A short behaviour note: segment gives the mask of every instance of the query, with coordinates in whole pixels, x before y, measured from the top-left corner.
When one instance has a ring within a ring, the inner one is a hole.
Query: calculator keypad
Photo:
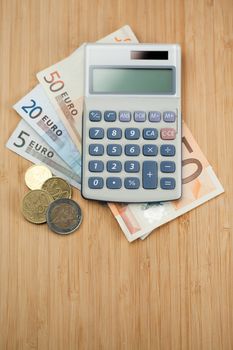
[[[89,173],[88,178],[88,187],[91,189],[101,189],[106,188],[110,190],[136,190],[141,188],[147,190],[155,190],[158,188],[165,191],[171,190],[176,188],[176,181],[175,177],[176,169],[176,163],[174,158],[176,154],[176,122],[177,114],[173,111],[151,111],[147,112],[143,111],[121,111],[117,112],[113,110],[99,111],[98,109],[89,111],[89,128],[88,133],[89,137],[88,146],[89,157],[88,166]]]

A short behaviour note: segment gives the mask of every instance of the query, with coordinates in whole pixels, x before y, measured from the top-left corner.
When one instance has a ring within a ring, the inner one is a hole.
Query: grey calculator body
[[[181,197],[181,50],[179,45],[173,44],[87,44],[85,48],[85,90],[83,120],[82,151],[83,155],[82,172],[82,196],[89,199],[118,202],[152,202],[174,200]]]

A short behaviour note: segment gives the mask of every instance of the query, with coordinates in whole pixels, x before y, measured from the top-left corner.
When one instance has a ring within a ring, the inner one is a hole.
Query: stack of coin
[[[80,226],[82,219],[82,214],[80,206],[76,202],[71,199],[72,192],[70,184],[62,178],[53,176],[50,170],[45,165],[33,165],[25,172],[25,183],[31,191],[24,196],[22,203],[22,212],[25,218],[30,222],[38,224],[47,222],[50,229],[54,232],[60,234],[68,234],[74,232]]]

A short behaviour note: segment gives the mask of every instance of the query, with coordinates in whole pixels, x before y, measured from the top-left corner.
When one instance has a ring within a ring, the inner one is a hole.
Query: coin
[[[38,224],[46,222],[46,212],[49,205],[49,204],[53,202],[53,197],[47,192],[43,190],[32,190],[25,195],[22,202],[22,212],[25,218],[30,222]]]
[[[71,198],[71,186],[63,179],[59,177],[52,177],[45,181],[43,185],[42,184],[42,189],[46,191],[51,194],[54,199],[55,200],[61,198]]]
[[[80,226],[82,219],[82,214],[80,206],[76,202],[71,199],[66,199],[62,198],[56,200],[49,205],[46,216],[47,216],[47,223],[50,229],[54,232],[60,234],[68,234],[73,232]]]
[[[28,187],[32,190],[38,189],[42,189],[41,188],[43,184],[47,179],[52,177],[52,173],[51,173],[50,169],[43,165],[34,165],[30,167],[29,167],[26,172],[25,175],[25,182]]]

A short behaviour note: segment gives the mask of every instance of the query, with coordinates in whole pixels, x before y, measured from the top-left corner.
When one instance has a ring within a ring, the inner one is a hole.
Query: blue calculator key
[[[162,156],[174,156],[175,154],[175,146],[170,144],[165,144],[160,147],[160,152]]]
[[[140,149],[139,145],[133,144],[129,144],[125,146],[125,154],[128,156],[138,156],[140,153]]]
[[[122,135],[122,130],[119,128],[109,128],[107,131],[107,135],[108,139],[121,139]]]
[[[112,161],[108,161],[107,164],[107,171],[110,172],[121,172],[122,168],[122,165],[120,161],[115,161],[116,160]]]
[[[121,178],[117,177],[108,177],[106,181],[106,184],[107,188],[112,189],[120,189],[122,186],[122,182]]]
[[[128,111],[120,111],[119,114],[119,120],[122,122],[129,122],[131,119],[131,113]]]
[[[146,112],[142,111],[135,111],[134,114],[134,120],[137,122],[144,122],[146,119]]]
[[[93,144],[89,145],[89,154],[95,156],[99,156],[104,154],[104,146],[100,144]]]
[[[145,139],[152,140],[156,140],[158,137],[158,130],[154,128],[146,128],[144,129],[143,130],[143,138]]]
[[[133,173],[139,172],[140,168],[140,163],[137,161],[126,161],[124,165],[124,168],[126,172]]]
[[[89,161],[89,171],[92,172],[102,172],[104,169],[104,163],[101,161],[97,160],[95,161],[94,159],[93,161]]]
[[[142,176],[143,188],[146,189],[156,189],[158,184],[158,167],[157,162],[153,161],[144,161],[143,163],[142,172]]]
[[[158,111],[150,111],[148,117],[149,121],[152,122],[160,122],[161,120],[161,113]]]
[[[95,110],[91,111],[89,113],[89,120],[92,121],[97,122],[101,120],[102,119],[102,115],[101,111]]]
[[[126,179],[125,177],[124,184],[125,188],[128,189],[138,189],[140,185],[140,180],[138,178],[134,177],[127,177]]]
[[[158,149],[157,145],[151,144],[145,144],[147,145],[143,145],[143,155],[146,156],[157,156],[158,153]]]
[[[173,190],[175,188],[176,184],[175,179],[173,178],[161,178],[160,182],[160,186],[162,189],[169,190]]]
[[[89,188],[94,189],[102,189],[104,185],[104,182],[102,177],[89,177],[88,182],[88,184]]]
[[[117,144],[109,144],[107,147],[107,154],[110,156],[120,156],[122,153],[122,146]]]
[[[163,118],[164,122],[175,122],[176,117],[176,113],[172,111],[167,111],[163,113]]]
[[[130,139],[134,140],[139,139],[140,135],[140,130],[136,128],[126,128],[125,131],[125,137],[126,139]]]
[[[162,161],[160,164],[160,168],[161,172],[166,173],[174,173],[176,168],[175,162],[171,161]]]
[[[90,128],[89,131],[89,137],[92,139],[100,139],[104,138],[104,129],[102,128]]]
[[[116,119],[116,112],[114,111],[105,111],[104,114],[104,120],[108,122],[114,122]]]

